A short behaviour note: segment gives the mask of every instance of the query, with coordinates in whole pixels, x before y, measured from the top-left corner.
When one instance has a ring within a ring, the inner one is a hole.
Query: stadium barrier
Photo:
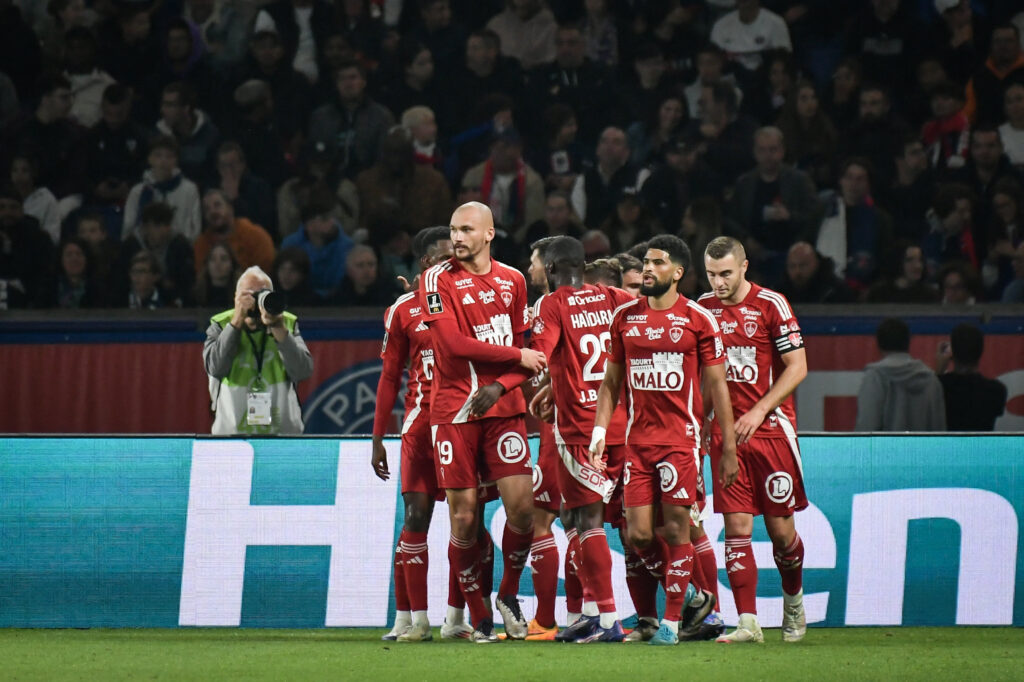
[[[397,476],[384,483],[371,473],[369,439],[290,438],[241,440],[185,437],[0,438],[0,627],[100,627],[246,626],[266,627],[383,626],[392,619],[391,558],[403,517]],[[1024,435],[803,435],[803,469],[812,506],[796,518],[806,547],[804,587],[808,621],[813,625],[1024,625],[1023,556],[1018,546],[1019,518],[1024,512]],[[430,533],[429,599],[431,622],[442,623],[447,587],[447,516],[443,508],[436,510]],[[759,528],[752,548],[761,573],[758,608],[764,624],[779,625],[782,607],[770,544]],[[718,556],[721,598],[727,623],[736,621],[724,568],[721,518],[715,515],[706,525]],[[621,558],[614,557],[615,598],[624,616],[631,611]],[[499,545],[504,514],[498,503],[490,504],[485,519]],[[533,590],[528,571],[521,586],[525,613],[533,613]],[[397,471],[399,440],[387,440],[392,471]],[[618,538],[610,533],[612,552],[622,553]],[[556,540],[564,552],[565,536],[556,529]],[[558,614],[564,619],[564,597],[559,597]]]

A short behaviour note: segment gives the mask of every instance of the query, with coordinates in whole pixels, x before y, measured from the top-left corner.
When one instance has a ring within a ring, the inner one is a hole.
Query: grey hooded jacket
[[[881,360],[867,365],[858,396],[858,408],[855,431],[944,431],[946,427],[944,398],[942,386],[934,372],[923,363],[906,353],[890,353]]]

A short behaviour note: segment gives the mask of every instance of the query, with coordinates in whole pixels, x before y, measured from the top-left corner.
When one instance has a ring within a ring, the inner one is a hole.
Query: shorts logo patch
[[[497,445],[497,449],[498,455],[502,462],[509,464],[514,464],[522,461],[527,455],[528,450],[525,442],[521,435],[515,432],[509,432],[502,435],[499,439]]]
[[[793,484],[792,477],[787,473],[778,471],[771,474],[765,482],[765,486],[768,497],[775,503],[785,503],[792,496],[793,490]]]
[[[666,493],[671,491],[676,486],[678,479],[678,474],[674,466],[668,462],[661,462],[656,465],[659,472],[661,491]]]
[[[536,493],[541,488],[543,481],[543,473],[538,464],[533,467],[533,492]]]
[[[441,296],[439,293],[436,292],[427,294],[427,303],[429,314],[439,314],[443,312],[443,308]]]

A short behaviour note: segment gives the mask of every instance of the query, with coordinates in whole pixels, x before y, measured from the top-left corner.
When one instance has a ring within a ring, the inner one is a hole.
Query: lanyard
[[[268,340],[268,334],[265,330],[262,334],[262,343],[255,354],[255,358],[257,373],[257,383],[263,384],[262,369],[264,361],[264,355]],[[244,330],[252,345],[254,350],[256,352],[256,344],[251,332],[248,328]]]

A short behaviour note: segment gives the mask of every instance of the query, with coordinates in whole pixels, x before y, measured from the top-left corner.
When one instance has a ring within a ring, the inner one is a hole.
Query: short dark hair
[[[957,202],[964,199],[969,200],[973,205],[976,200],[975,194],[967,184],[952,182],[937,185],[931,206],[938,218],[943,219],[950,215],[956,208]]]
[[[539,252],[538,255],[543,261],[544,257],[544,253],[549,244],[551,244],[558,236],[547,236],[534,241],[529,246],[531,254],[535,250]]]
[[[129,264],[129,269],[137,264],[144,263],[150,268],[151,273],[158,276],[162,275],[162,269],[159,260],[151,251],[143,249],[134,254],[131,258]]]
[[[906,352],[909,350],[910,338],[910,333],[909,328],[903,320],[896,318],[887,318],[880,323],[876,331],[876,339],[879,349],[884,352]]]
[[[973,144],[977,135],[980,134],[995,134],[997,140],[1001,141],[1001,136],[999,132],[998,127],[988,122],[980,122],[976,125],[971,127],[969,134],[969,144]]]
[[[541,259],[546,266],[555,266],[571,268],[582,268],[585,263],[585,252],[582,242],[574,237],[566,236],[555,236],[544,246],[540,253]]]
[[[710,241],[706,247],[704,255],[714,260],[718,260],[724,258],[730,254],[734,254],[740,263],[746,259],[745,249],[737,239],[727,236],[719,236]]]
[[[451,230],[449,226],[436,226],[424,228],[415,234],[413,239],[412,246],[413,255],[418,259],[423,257],[432,246],[439,242],[451,239]]]
[[[691,256],[689,247],[682,239],[674,235],[662,234],[654,237],[648,241],[647,245],[648,249],[658,249],[666,252],[672,262],[683,267],[686,271],[690,268],[691,262]]]
[[[492,48],[500,51],[501,45],[501,40],[499,35],[495,31],[485,28],[471,32],[469,37],[472,38],[476,37],[489,44]]]
[[[192,85],[184,81],[176,81],[170,83],[163,88],[162,95],[172,94],[177,96],[179,104],[195,109],[197,98],[196,91]]]
[[[640,270],[642,267],[642,260],[645,255],[648,248],[648,241],[642,241],[629,248],[625,253],[626,254],[641,262]],[[632,268],[627,268],[623,262],[624,273],[625,272]]]
[[[245,152],[241,145],[236,141],[232,140],[228,140],[220,144],[217,150],[217,155],[218,157],[225,154],[235,152],[243,164],[247,161]]]
[[[162,202],[155,202],[147,205],[142,211],[141,216],[141,224],[162,225],[170,225],[172,224],[175,211],[174,207]]]
[[[148,150],[150,153],[158,149],[164,149],[170,151],[176,155],[174,156],[179,156],[179,146],[177,141],[173,136],[167,135],[157,135],[150,142]]]
[[[724,104],[728,112],[731,114],[736,112],[738,108],[738,100],[735,87],[732,82],[724,80],[720,80],[709,86],[712,98],[716,102]]]
[[[586,264],[584,270],[584,280],[588,283],[604,283],[610,286],[621,287],[623,270],[622,266],[618,258],[603,258],[597,259]]]
[[[108,104],[120,104],[131,97],[133,91],[127,86],[120,83],[112,83],[105,88],[101,99]]]
[[[984,347],[984,337],[982,332],[977,326],[967,323],[961,323],[952,330],[950,337],[952,355],[955,362],[962,365],[977,365],[982,355]]]
[[[321,191],[316,193],[300,208],[300,218],[303,223],[307,222],[311,219],[319,217],[332,215],[337,203],[336,197],[328,191]]]
[[[366,70],[363,64],[355,58],[350,57],[342,60],[334,70],[333,74],[333,79],[336,80],[342,71],[354,68],[358,70],[362,78],[366,81],[367,75]]]

